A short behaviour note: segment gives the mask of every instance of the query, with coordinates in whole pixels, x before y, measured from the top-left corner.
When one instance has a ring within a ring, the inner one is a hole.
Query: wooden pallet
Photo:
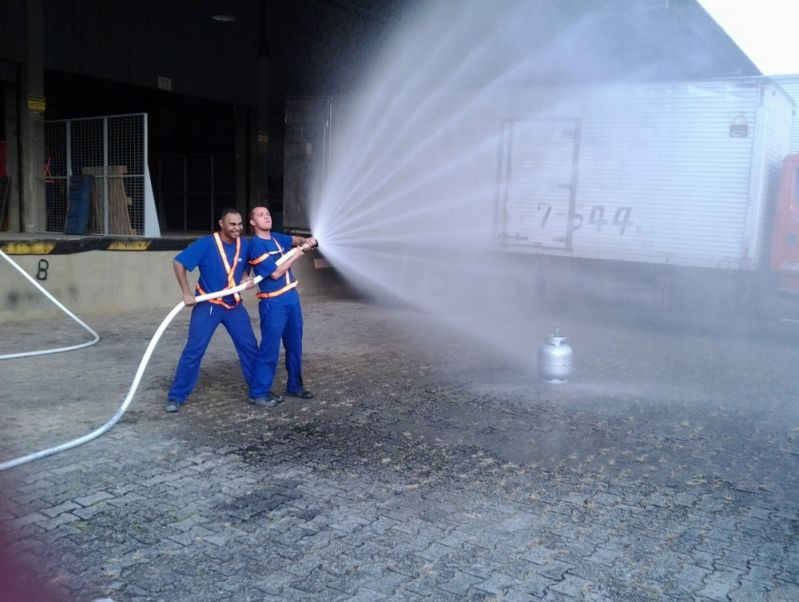
[[[90,228],[93,233],[104,233],[104,197],[105,191],[104,176],[107,176],[108,184],[108,222],[109,230],[107,234],[135,235],[137,231],[131,226],[129,208],[132,204],[132,199],[126,193],[124,185],[124,177],[128,172],[126,165],[116,165],[105,168],[101,166],[90,166],[82,168],[82,175],[89,175],[94,176],[92,194],[92,208],[90,222]]]

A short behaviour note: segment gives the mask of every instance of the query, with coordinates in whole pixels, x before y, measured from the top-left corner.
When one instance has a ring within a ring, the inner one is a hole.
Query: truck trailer
[[[796,191],[797,156],[789,153],[795,101],[774,81],[764,76],[703,81],[606,85],[575,89],[546,88],[509,91],[470,115],[461,128],[466,146],[470,135],[494,140],[492,153],[476,153],[464,170],[477,189],[491,191],[481,199],[486,236],[497,251],[531,256],[531,269],[551,299],[588,275],[606,282],[602,289],[618,294],[645,289],[658,304],[674,303],[681,294],[703,288],[716,293],[718,302],[757,303],[764,293],[799,293],[799,198]],[[287,104],[283,220],[287,229],[308,229],[307,205],[336,159],[337,117],[351,106],[351,98],[291,98]]]

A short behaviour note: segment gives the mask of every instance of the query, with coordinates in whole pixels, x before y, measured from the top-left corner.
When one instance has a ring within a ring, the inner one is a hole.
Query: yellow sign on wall
[[[40,113],[44,113],[46,109],[46,100],[44,96],[37,96],[29,95],[27,98],[27,106],[29,110]]]

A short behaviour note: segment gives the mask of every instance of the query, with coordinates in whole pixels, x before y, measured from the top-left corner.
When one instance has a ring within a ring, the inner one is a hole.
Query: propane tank
[[[572,369],[572,349],[566,342],[566,337],[560,335],[556,327],[554,333],[545,337],[545,343],[540,346],[538,350],[538,365],[539,373],[543,379],[551,383],[565,383]]]

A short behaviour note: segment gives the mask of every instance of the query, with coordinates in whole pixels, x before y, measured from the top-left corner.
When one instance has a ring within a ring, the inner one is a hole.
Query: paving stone
[[[62,476],[70,473],[77,472],[81,472],[85,467],[85,463],[72,463],[67,465],[56,468],[51,469],[50,472],[53,476]]]
[[[739,586],[729,593],[728,598],[731,602],[768,602],[769,598],[769,591],[765,585],[761,583],[757,583],[750,581],[743,581]]]
[[[533,602],[538,599],[530,594],[517,588],[511,587],[508,591],[503,597],[503,602]]]
[[[50,531],[68,523],[80,520],[79,517],[69,513],[62,513],[54,518],[38,523],[39,526],[46,531]]]
[[[94,516],[108,511],[113,507],[103,502],[99,502],[92,505],[81,507],[71,511],[74,514],[85,520],[89,520]]]
[[[113,495],[105,491],[99,491],[90,495],[73,499],[74,502],[80,505],[85,507],[94,505],[104,500],[115,497]]]
[[[568,564],[555,560],[548,562],[541,567],[536,568],[536,572],[541,574],[554,580],[559,581],[563,579],[566,572],[574,568],[573,565]]]
[[[522,586],[525,591],[530,593],[536,597],[544,597],[551,586],[555,585],[559,581],[539,574],[535,573],[528,576]]]
[[[535,564],[545,564],[555,555],[556,551],[546,547],[536,546],[526,551],[523,555],[523,558]]]
[[[738,580],[731,581],[718,579],[715,574],[706,580],[704,586],[697,591],[697,595],[716,601],[723,602],[727,601],[731,592],[738,589]]]
[[[515,585],[520,585],[516,579],[498,572],[494,572],[489,578],[475,585],[475,588],[497,596],[503,596],[506,591]]]
[[[12,528],[18,529],[19,528],[30,523],[42,522],[47,520],[47,516],[38,512],[32,512],[13,520],[11,524]]]
[[[411,580],[403,574],[387,571],[364,582],[367,587],[385,596],[393,594],[407,585]]]
[[[202,515],[193,514],[181,520],[170,524],[168,526],[183,532],[188,531],[197,525],[201,525],[208,522],[210,520]]]
[[[776,582],[768,594],[768,600],[771,602],[787,602],[799,600],[799,584],[794,583]]]
[[[42,509],[41,512],[50,518],[54,518],[61,514],[72,510],[80,507],[80,506],[70,501],[51,507]]]
[[[453,552],[453,548],[435,542],[415,554],[423,559],[430,561],[436,561]]]
[[[451,594],[463,596],[468,592],[471,587],[481,583],[481,579],[472,575],[459,571],[455,571],[451,577],[441,582],[437,583],[437,588]]]
[[[604,546],[599,546],[589,558],[590,561],[606,565],[612,565],[615,560],[624,552],[618,548],[612,548]]]
[[[548,591],[558,592],[576,598],[583,597],[589,590],[590,582],[575,575],[567,574],[562,581],[559,581],[551,586]]]
[[[213,532],[204,527],[196,525],[186,531],[180,532],[169,536],[169,539],[177,543],[185,546],[195,544],[201,541],[204,541],[206,537],[213,536]]]
[[[776,578],[776,574],[779,570],[778,568],[770,566],[765,566],[753,563],[749,566],[749,570],[741,577],[744,581],[749,580],[761,583],[767,583],[774,582]]]
[[[370,602],[376,600],[390,600],[377,592],[372,590],[362,590],[351,595],[345,595],[347,596],[339,599],[343,601],[362,602]]]
[[[123,506],[130,503],[140,500],[144,499],[143,496],[136,493],[127,493],[119,497],[116,497],[108,499],[108,503],[114,506]]]
[[[591,582],[592,583],[601,583],[607,578],[609,571],[607,565],[594,562],[588,559],[576,563],[573,568],[568,569],[567,574],[576,576]]]

